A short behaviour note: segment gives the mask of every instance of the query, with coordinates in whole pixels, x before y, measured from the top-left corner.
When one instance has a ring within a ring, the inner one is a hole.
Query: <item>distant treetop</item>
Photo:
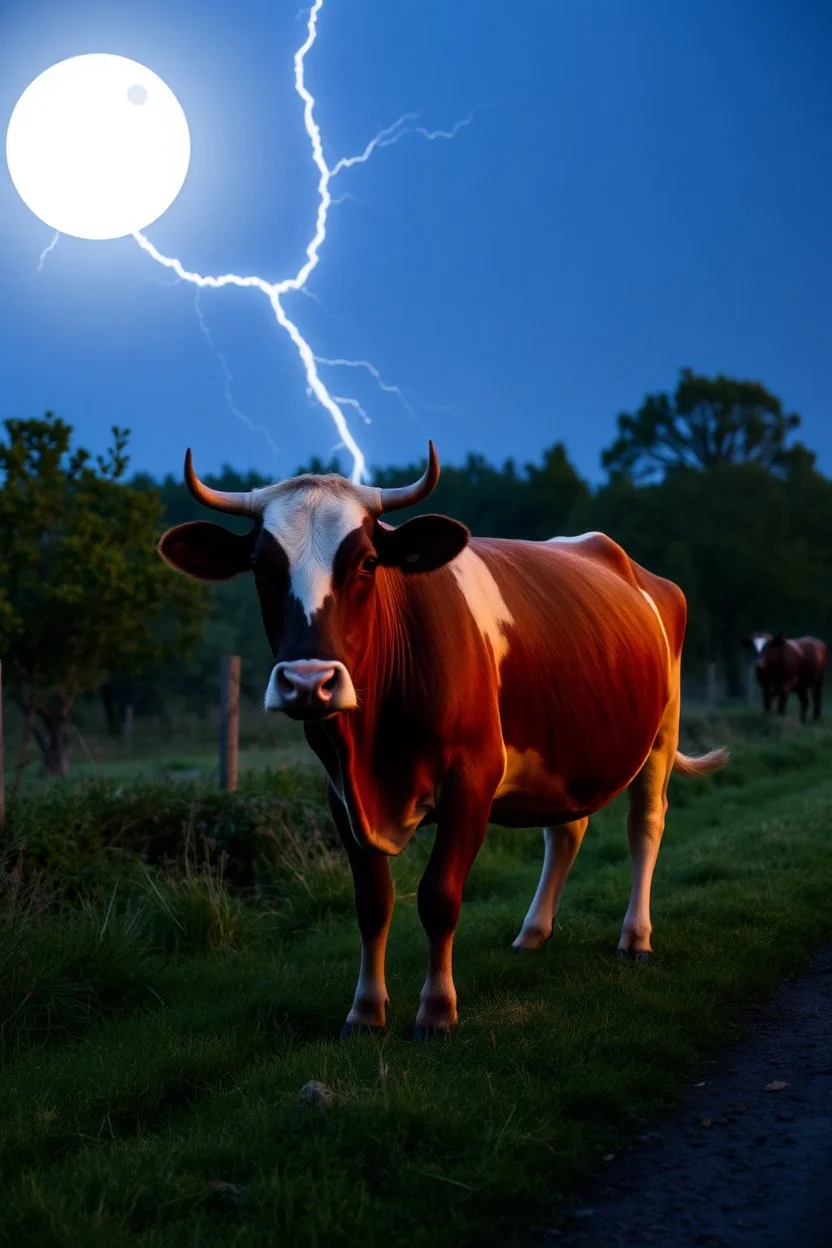
[[[802,418],[794,413],[785,415],[781,401],[758,382],[736,380],[720,375],[712,379],[684,368],[672,399],[667,393],[648,395],[634,414],[622,413],[617,418],[618,437],[602,454],[602,464],[613,477],[622,476],[644,483],[663,479],[669,473],[684,469],[703,469],[726,463],[755,463],[780,475],[799,465],[813,466],[815,455],[799,442],[788,443],[789,436],[799,427]]]

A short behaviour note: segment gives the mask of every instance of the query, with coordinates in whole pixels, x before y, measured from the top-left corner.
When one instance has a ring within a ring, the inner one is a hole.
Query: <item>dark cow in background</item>
[[[306,739],[327,770],[329,806],[352,867],[362,958],[356,992],[344,1031],[386,1023],[385,951],[395,898],[388,858],[401,853],[420,826],[437,823],[435,842],[418,891],[418,911],[429,941],[429,962],[416,1022],[416,1036],[448,1032],[458,1021],[451,952],[466,879],[491,821],[507,826],[544,825],[544,861],[538,888],[514,946],[536,950],[550,938],[558,901],[592,814],[626,788],[633,886],[618,945],[620,956],[644,961],[651,950],[650,889],[664,825],[670,772],[699,776],[725,764],[725,750],[692,759],[679,752],[680,662],[686,622],[686,600],[676,585],[641,568],[612,539],[597,533],[545,542],[473,539],[463,524],[442,515],[419,515],[394,528],[381,515],[426,499],[437,482],[440,467],[431,442],[427,471],[415,485],[388,490],[356,485],[339,476],[305,475],[241,495],[212,490],[197,480],[188,451],[184,472],[192,494],[211,509],[252,517],[252,529],[242,536],[204,521],[182,524],[163,535],[159,552],[175,568],[208,581],[253,572],[274,662],[264,706],[304,722]]]
[[[758,632],[742,638],[742,644],[756,654],[756,675],[763,694],[764,708],[768,713],[776,697],[779,714],[785,715],[788,696],[793,692],[797,695],[800,705],[800,718],[805,724],[811,695],[814,722],[821,717],[822,691],[826,670],[828,651],[826,643],[810,636],[788,639],[782,634]]]

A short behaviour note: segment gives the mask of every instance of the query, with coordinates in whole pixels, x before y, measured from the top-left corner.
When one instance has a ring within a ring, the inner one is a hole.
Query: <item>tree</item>
[[[461,467],[450,465],[443,467],[436,489],[418,508],[401,511],[401,522],[417,512],[444,512],[468,525],[475,536],[500,536],[542,540],[561,533],[577,503],[588,496],[589,490],[570,462],[563,444],[558,443],[544,451],[542,465],[527,463],[521,476],[513,460],[507,460],[501,469],[494,467],[480,454],[470,453]],[[423,463],[402,468],[379,469],[375,475],[375,483],[383,487],[400,485],[417,478],[425,469]]]
[[[540,467],[531,463],[526,464],[528,518],[525,532],[518,535],[534,540],[544,540],[564,533],[574,512],[590,494],[588,485],[578,474],[569,459],[564,444],[559,442],[543,452],[543,462]]]
[[[78,695],[97,690],[112,672],[137,672],[170,654],[186,654],[199,637],[207,604],[201,587],[173,574],[156,553],[162,510],[158,495],[123,483],[129,431],[113,427],[113,445],[104,459],[70,447],[72,428],[49,412],[42,420],[6,420],[6,443],[0,442],[0,583],[4,590],[0,606],[0,641],[5,675],[11,692],[26,716],[24,751],[32,735],[41,747],[47,771],[64,775],[68,769],[68,731],[70,711]]]
[[[665,393],[648,395],[635,414],[622,413],[617,417],[618,437],[602,454],[602,463],[612,476],[623,475],[642,482],[660,481],[667,473],[686,468],[703,469],[726,463],[752,463],[782,475],[799,463],[811,467],[815,456],[800,442],[787,444],[789,436],[801,425],[798,414],[785,414],[780,400],[758,382],[733,380],[721,375],[711,379],[683,368],[673,399]]]

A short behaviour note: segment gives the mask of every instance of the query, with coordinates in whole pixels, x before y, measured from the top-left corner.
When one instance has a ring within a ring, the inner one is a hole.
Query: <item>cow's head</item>
[[[358,703],[352,676],[369,643],[375,598],[387,588],[387,602],[391,601],[389,577],[433,571],[452,560],[467,544],[470,532],[460,523],[442,515],[418,515],[396,529],[379,519],[386,512],[412,505],[430,495],[439,477],[439,462],[431,441],[427,470],[417,482],[406,487],[382,489],[353,484],[342,477],[306,475],[242,494],[214,490],[198,481],[188,449],[185,461],[185,479],[192,494],[205,505],[230,514],[251,517],[255,524],[242,536],[208,521],[187,522],[167,531],[159,541],[160,554],[170,565],[191,576],[208,581],[229,579],[246,570],[254,573],[265,629],[275,662],[265,695],[266,710],[283,711],[296,720],[319,718],[355,708]]]
[[[743,645],[754,652],[758,669],[763,670],[769,661],[773,660],[786,644],[786,638],[781,632],[776,635],[766,632],[757,632],[744,636],[741,640]]]

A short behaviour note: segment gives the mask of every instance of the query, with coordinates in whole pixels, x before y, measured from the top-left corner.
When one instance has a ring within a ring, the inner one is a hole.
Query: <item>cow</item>
[[[374,488],[334,475],[303,475],[242,494],[214,490],[198,480],[188,449],[184,477],[193,496],[211,509],[252,519],[250,531],[241,535],[200,519],[168,529],[158,544],[162,557],[180,572],[212,582],[252,571],[273,661],[264,707],[302,722],[307,742],[326,770],[329,809],[351,865],[361,949],[357,988],[341,1035],[386,1026],[385,948],[395,899],[389,860],[402,852],[420,827],[436,823],[435,839],[417,892],[418,912],[430,947],[413,1036],[446,1036],[459,1022],[451,952],[466,879],[491,823],[520,828],[543,824],[545,854],[538,886],[513,948],[534,951],[550,939],[559,899],[592,814],[627,789],[632,888],[617,947],[620,958],[646,962],[651,951],[650,889],[666,815],[670,773],[699,776],[724,766],[728,751],[716,749],[696,759],[679,752],[680,662],[686,623],[686,599],[678,586],[638,566],[615,541],[599,532],[541,542],[474,538],[462,523],[443,515],[421,513],[395,528],[381,517],[427,499],[440,477],[438,457],[431,441],[426,472],[408,487]]]
[[[801,723],[806,722],[811,695],[814,722],[821,718],[823,684],[826,671],[828,652],[827,644],[813,637],[787,638],[781,633],[774,635],[767,632],[757,632],[741,638],[742,644],[753,651],[756,656],[755,667],[757,680],[762,691],[764,710],[769,712],[776,697],[779,715],[785,715],[788,697],[793,691],[799,699]]]

